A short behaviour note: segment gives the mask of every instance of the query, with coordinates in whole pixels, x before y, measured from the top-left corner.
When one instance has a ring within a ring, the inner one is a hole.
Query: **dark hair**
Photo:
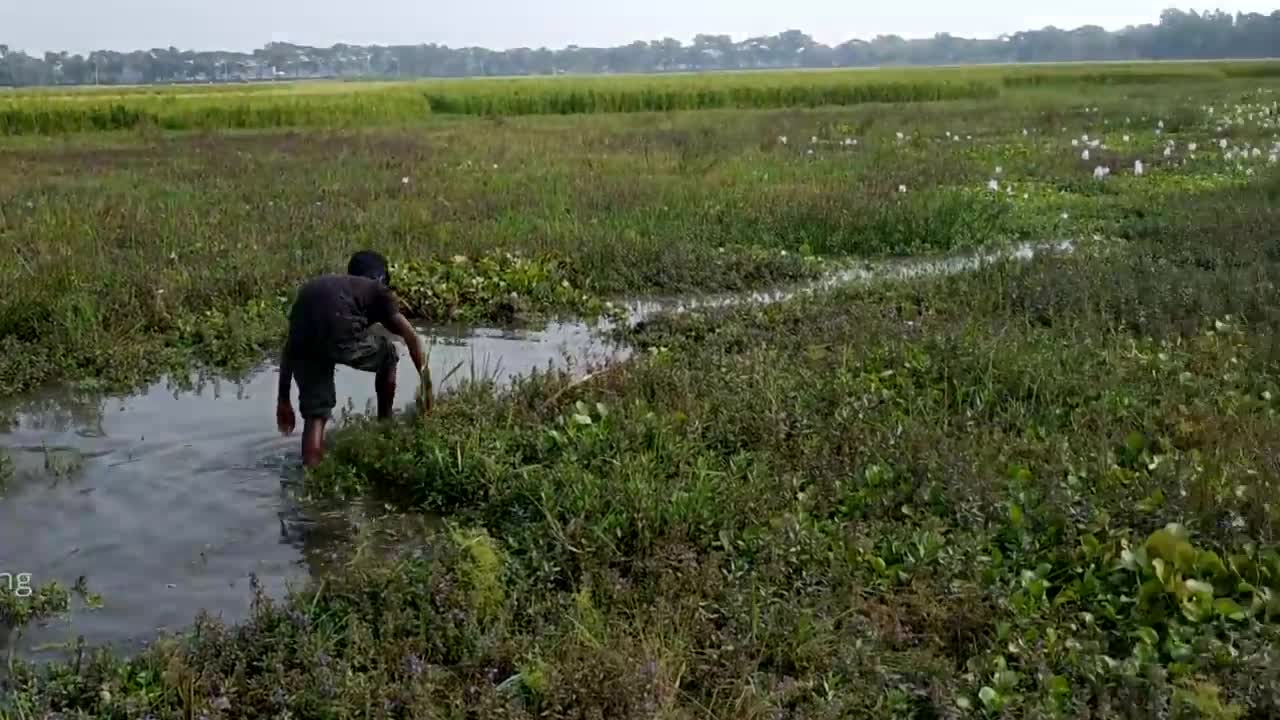
[[[366,250],[355,253],[351,258],[348,265],[348,274],[367,278],[378,281],[385,285],[389,286],[391,281],[390,274],[386,259],[381,255],[373,251]]]

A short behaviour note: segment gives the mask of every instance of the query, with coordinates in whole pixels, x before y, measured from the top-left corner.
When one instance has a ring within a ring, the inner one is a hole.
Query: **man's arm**
[[[278,398],[278,403],[283,404],[290,404],[293,371],[290,342],[287,339],[281,354],[279,369]]]
[[[422,403],[420,410],[425,413],[430,412],[433,404],[433,391],[429,374],[424,372],[426,363],[420,341],[413,327],[402,313],[397,312],[390,319],[387,329],[402,338],[406,344],[418,375],[420,384],[419,393]]]
[[[425,364],[425,359],[419,338],[412,326],[402,313],[398,312],[391,317],[388,329],[403,339],[407,346],[413,363],[420,375]]]
[[[293,372],[293,362],[291,345],[287,339],[280,357],[279,378],[277,404],[277,424],[280,432],[287,435],[292,433],[296,424],[296,417],[291,404],[291,395]]]

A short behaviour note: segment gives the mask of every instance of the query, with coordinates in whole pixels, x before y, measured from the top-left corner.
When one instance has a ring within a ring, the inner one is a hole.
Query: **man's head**
[[[391,280],[386,259],[381,255],[373,251],[366,250],[355,253],[351,258],[348,265],[348,274],[375,280],[389,287]]]

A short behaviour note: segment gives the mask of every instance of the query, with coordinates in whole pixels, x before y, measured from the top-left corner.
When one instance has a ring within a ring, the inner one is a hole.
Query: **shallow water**
[[[76,603],[70,617],[25,630],[15,649],[35,659],[53,656],[80,634],[91,645],[108,644],[128,653],[159,633],[185,628],[202,609],[231,623],[245,617],[250,608],[252,575],[272,597],[317,572],[342,571],[332,563],[337,549],[349,544],[353,527],[369,524],[379,509],[363,505],[323,510],[304,506],[292,493],[300,473],[299,437],[281,438],[274,428],[275,368],[267,365],[239,380],[192,378],[181,387],[168,380],[129,396],[99,400],[54,393],[34,396],[0,407],[0,417],[13,416],[17,422],[0,440],[18,466],[18,477],[0,503],[0,576],[30,573],[35,584],[56,580],[69,588],[83,575],[91,592],[102,594],[103,607],[89,610]],[[561,323],[534,331],[479,329],[423,329],[432,342],[430,362],[437,393],[468,379],[491,379],[501,384],[532,371],[620,359],[628,352],[602,338],[608,324]],[[786,291],[630,302],[631,323],[656,313],[745,302],[772,302],[831,285],[961,272],[1004,256],[1031,257],[1032,250],[1027,246],[1006,254],[868,265],[833,275],[803,288]],[[339,411],[373,412],[373,376],[340,367],[337,373]],[[397,405],[410,405],[419,381],[403,347]]]
[[[45,656],[82,634],[89,644],[113,644],[127,651],[163,631],[187,627],[202,608],[230,622],[245,617],[251,603],[250,576],[255,574],[265,590],[278,598],[290,582],[301,582],[350,537],[350,525],[367,520],[376,507],[339,508],[322,515],[303,507],[291,492],[300,473],[300,436],[281,437],[274,428],[275,368],[266,366],[239,381],[195,379],[186,390],[164,381],[128,397],[84,401],[69,395],[46,394],[0,409],[0,415],[16,416],[16,424],[0,441],[15,461],[19,475],[0,504],[0,574],[30,573],[35,584],[56,580],[69,588],[81,575],[104,602],[99,609],[76,608],[69,619],[26,629],[17,648],[22,654]],[[438,392],[472,377],[503,382],[536,369],[614,358],[622,351],[597,338],[586,325],[562,323],[538,331],[462,330],[423,331],[433,338],[430,361]],[[340,367],[336,377],[340,409],[373,412],[373,375]],[[403,345],[397,406],[411,405],[419,381]]]

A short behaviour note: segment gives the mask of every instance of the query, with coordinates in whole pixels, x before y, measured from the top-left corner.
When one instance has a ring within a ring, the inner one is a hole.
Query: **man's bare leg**
[[[375,376],[375,392],[377,400],[377,411],[379,420],[391,419],[396,389],[396,376],[394,367],[380,371]]]
[[[327,420],[323,417],[305,418],[302,442],[303,467],[316,467],[324,457],[324,431]]]

